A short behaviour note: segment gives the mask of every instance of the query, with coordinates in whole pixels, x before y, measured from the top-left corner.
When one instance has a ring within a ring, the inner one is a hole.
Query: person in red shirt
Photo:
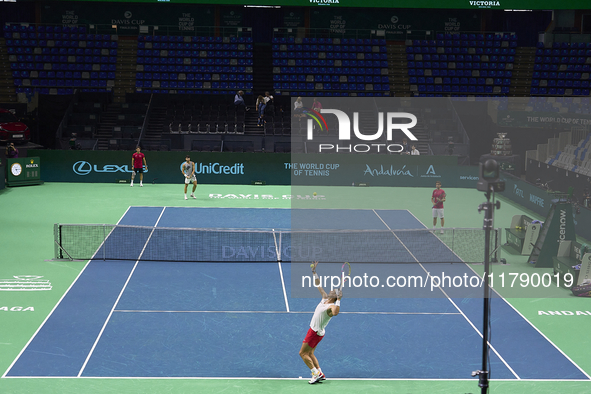
[[[433,210],[432,208],[433,216],[433,227],[435,230],[437,223],[437,218],[441,218],[441,232],[443,235],[444,219],[444,215],[443,202],[446,201],[446,195],[445,191],[441,187],[441,182],[437,180],[436,185],[436,189],[433,191],[431,201],[433,205]]]
[[[132,156],[132,162],[133,170],[131,180],[131,187],[133,187],[134,178],[138,172],[140,175],[140,187],[143,187],[143,179],[144,165],[147,172],[147,163],[145,158],[145,154],[141,153],[141,148],[137,145],[136,151]]]

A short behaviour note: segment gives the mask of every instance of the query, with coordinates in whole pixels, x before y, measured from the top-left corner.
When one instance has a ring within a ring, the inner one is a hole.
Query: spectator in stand
[[[314,97],[314,101],[312,106],[312,110],[319,112],[322,108],[323,108],[321,103],[315,98]]]
[[[294,103],[294,114],[301,114],[303,111],[303,107],[302,98],[300,97],[298,97]]]
[[[265,111],[267,115],[272,116],[274,115],[274,99],[272,95],[267,91],[265,93],[264,100],[266,107]]]
[[[246,105],[243,96],[244,96],[244,92],[241,90],[236,93],[234,100],[234,104],[237,108],[240,107],[245,108],[246,111],[250,110],[249,109]]]
[[[406,138],[404,138],[402,142],[402,149],[400,152],[400,154],[405,155],[410,155],[410,147]]]
[[[6,147],[5,153],[7,159],[11,159],[18,158],[18,149],[15,148],[14,143],[8,143]]]
[[[413,155],[420,155],[420,153],[418,149],[413,145],[412,145],[410,154]]]
[[[263,95],[259,95],[257,99],[256,105],[256,109],[258,114],[258,119],[257,126],[264,126],[265,120],[264,121],[264,116],[266,105]]]

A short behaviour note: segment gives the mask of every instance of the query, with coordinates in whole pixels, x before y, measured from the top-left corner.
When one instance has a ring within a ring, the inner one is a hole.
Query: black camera
[[[480,163],[480,175],[479,180],[477,184],[477,190],[479,191],[488,192],[492,191],[497,192],[501,192],[505,190],[505,182],[500,180],[500,167],[497,161],[492,159],[488,159],[485,163]]]

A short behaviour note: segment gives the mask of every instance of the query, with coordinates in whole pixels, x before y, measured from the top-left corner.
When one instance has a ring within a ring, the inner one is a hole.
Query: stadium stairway
[[[116,103],[110,103],[105,110],[101,115],[100,122],[97,128],[97,136],[98,140],[97,147],[98,150],[109,150],[109,141],[113,135],[113,128],[118,125],[118,116],[121,112],[121,108],[120,104]]]
[[[530,92],[535,59],[536,47],[517,47],[516,50],[515,61],[513,65],[513,75],[511,83],[510,91],[508,95],[510,97],[530,97]]]
[[[405,46],[402,42],[401,44],[387,44],[388,68],[388,75],[390,83],[390,95],[398,97],[409,97],[411,96],[408,72],[408,64],[406,58]]]
[[[153,106],[150,115],[149,121],[146,126],[145,133],[142,137],[143,141],[151,143],[153,145],[161,140],[163,131],[169,126],[165,125],[166,111],[167,111],[166,107],[162,106]]]
[[[16,102],[17,100],[15,91],[15,87],[13,79],[5,40],[4,38],[0,38],[0,102],[7,103],[12,102]]]
[[[262,95],[266,91],[273,92],[273,58],[271,45],[267,43],[255,43],[253,51],[254,58],[253,59],[253,100],[257,101],[256,98],[259,94]]]
[[[118,41],[118,47],[116,69],[116,73],[113,102],[118,103],[124,103],[125,102],[126,93],[135,93],[137,58],[137,37],[120,37]]]

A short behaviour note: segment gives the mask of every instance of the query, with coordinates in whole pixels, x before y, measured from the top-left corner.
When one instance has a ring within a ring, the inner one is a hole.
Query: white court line
[[[279,273],[280,273],[281,281],[286,309],[287,312],[290,312],[288,298],[286,293],[286,289],[284,281],[282,268],[281,263],[282,262],[278,261]]]
[[[74,280],[63,294],[50,312],[26,344],[21,350],[17,356],[10,365],[7,369],[2,376],[2,378],[8,377],[6,375],[18,360],[43,327],[49,319],[65,297],[69,292],[79,278],[84,272],[92,260],[93,259],[89,259],[86,263],[82,269]],[[123,218],[127,213],[131,207],[130,205],[123,214],[118,220],[117,224],[119,224]],[[100,251],[100,246],[95,253],[95,256],[99,249]]]
[[[139,376],[135,377],[125,376],[96,377],[90,376],[82,376],[78,377],[72,376],[10,376],[5,379],[78,379],[101,380],[111,380],[115,379],[120,380],[130,379],[137,380],[264,380],[275,381],[306,380],[308,379],[292,378],[256,377],[196,377],[192,376],[180,377],[151,377]],[[456,379],[450,378],[329,378],[329,380],[342,381],[418,381],[445,382],[469,382],[478,383],[478,379],[474,378],[460,378]],[[490,378],[489,382],[559,382],[587,382],[587,379],[523,379],[519,380],[515,379],[500,379]]]
[[[591,376],[587,373],[575,362],[567,355],[555,344],[544,334],[532,323],[518,310],[501,295],[496,289],[492,288],[492,291],[498,295],[500,299],[501,299],[511,308],[523,319],[536,331],[545,339],[558,351],[578,369],[591,381]],[[471,265],[464,263],[464,265],[477,275],[478,275]],[[426,228],[428,228],[411,212],[407,210],[413,217]]]
[[[198,311],[154,310],[115,310],[112,312],[125,313],[225,313],[248,314],[313,314],[315,311],[218,311],[210,310]],[[358,311],[360,312],[339,312],[339,314],[366,314],[389,315],[461,315],[461,313],[445,312],[364,312]]]
[[[482,334],[465,314],[447,294],[440,286],[437,286],[439,289],[465,319],[479,335],[482,339],[483,338]],[[496,350],[488,340],[487,341],[488,345],[499,358],[517,379],[522,380],[504,359]],[[415,259],[419,265],[429,277],[431,275],[422,264],[415,258]],[[424,224],[414,216],[411,212],[407,210],[416,220],[424,226]],[[374,212],[391,231],[389,227],[374,210]]]
[[[167,207],[163,207],[159,217],[156,222],[153,229],[148,238],[126,281],[119,294],[112,308],[95,341],[92,347],[77,376],[77,378],[81,376],[101,337],[112,315],[132,276],[155,230],[163,214]]]
[[[496,289],[492,288],[492,291],[498,295],[499,299],[503,300],[508,306],[512,309],[525,321],[549,343],[570,362],[583,374],[591,381],[591,376],[585,371],[565,353],[534,325],[518,310],[510,303],[499,293],[498,293]],[[474,274],[478,275],[470,265],[466,264],[467,267],[474,272]],[[491,300],[493,299],[491,296]]]
[[[387,228],[396,238],[400,243],[407,251],[413,258],[418,264],[419,262],[419,261],[414,255],[406,246],[394,232],[379,215],[375,210],[376,209],[372,209],[372,211],[382,222]]]

